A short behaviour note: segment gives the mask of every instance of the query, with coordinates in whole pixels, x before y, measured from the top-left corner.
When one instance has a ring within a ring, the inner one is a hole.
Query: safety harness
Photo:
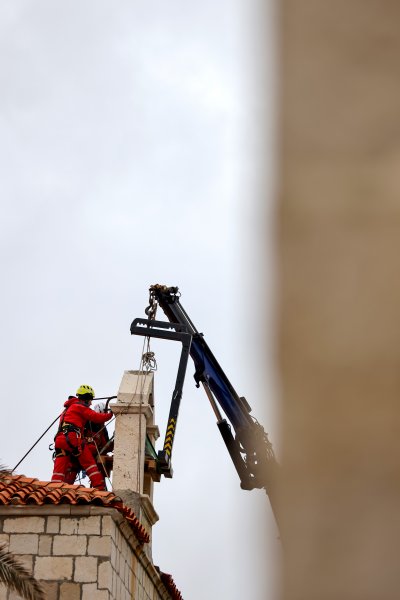
[[[77,457],[81,454],[82,448],[82,444],[75,445],[70,442],[69,436],[68,438],[69,433],[75,433],[79,440],[82,436],[81,429],[77,426],[73,424],[64,421],[65,415],[68,409],[67,407],[61,416],[58,430],[54,440],[56,440],[57,435],[61,433],[64,434],[67,445],[72,449],[68,452],[59,448],[55,448],[54,455],[55,458],[59,456],[64,456],[68,454],[72,454],[73,456]],[[83,401],[78,402],[86,407],[88,405]]]

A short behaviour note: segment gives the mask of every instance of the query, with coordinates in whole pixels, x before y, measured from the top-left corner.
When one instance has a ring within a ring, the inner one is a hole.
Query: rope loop
[[[147,371],[156,371],[157,369],[157,362],[155,357],[155,353],[151,351],[148,351],[142,354],[142,360],[143,368]]]

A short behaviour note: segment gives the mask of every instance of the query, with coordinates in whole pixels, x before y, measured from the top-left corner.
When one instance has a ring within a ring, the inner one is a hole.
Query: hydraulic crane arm
[[[171,459],[172,447],[188,356],[192,357],[195,367],[194,377],[197,385],[203,385],[217,418],[217,424],[241,481],[242,489],[264,488],[269,496],[272,504],[272,481],[277,465],[272,447],[262,426],[250,415],[251,409],[245,398],[238,395],[205,340],[203,334],[199,333],[180,303],[180,294],[177,287],[168,287],[156,284],[150,287],[149,307],[145,310],[149,319],[135,319],[131,326],[131,334],[178,340],[182,342],[182,352],[175,389],[173,394],[163,451],[159,452],[160,467],[165,476],[172,477]],[[158,304],[162,308],[169,322],[156,321],[155,317]],[[225,419],[220,412],[225,413]]]

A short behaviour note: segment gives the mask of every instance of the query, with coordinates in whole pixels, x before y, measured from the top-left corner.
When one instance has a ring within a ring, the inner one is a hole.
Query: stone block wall
[[[400,3],[392,0],[306,0],[284,0],[279,3],[280,85],[279,112],[278,227],[277,276],[279,382],[281,425],[281,471],[280,510],[284,543],[282,600],[394,600],[400,597],[399,539],[400,465],[400,288],[399,269],[400,243],[400,142],[399,109]]]
[[[0,509],[0,542],[4,542],[12,553],[17,556],[42,584],[46,592],[46,600],[169,600],[170,596],[157,571],[126,521],[120,513],[114,509],[89,506],[60,506],[21,507],[5,507]],[[19,596],[0,585],[0,600],[20,600]]]

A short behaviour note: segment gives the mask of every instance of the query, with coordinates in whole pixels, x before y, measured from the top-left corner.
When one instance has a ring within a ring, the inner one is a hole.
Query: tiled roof
[[[137,518],[134,512],[121,501],[112,491],[101,491],[79,485],[71,485],[64,483],[54,483],[26,477],[22,475],[14,475],[8,474],[0,479],[0,505],[20,506],[31,505],[43,505],[47,504],[56,505],[62,504],[77,505],[93,505],[117,509],[125,518],[141,543],[146,543],[150,541],[150,537]]]
[[[176,586],[173,579],[171,575],[163,572],[160,572],[160,576],[162,581],[167,589],[171,595],[172,600],[183,600],[183,598],[180,592]]]

